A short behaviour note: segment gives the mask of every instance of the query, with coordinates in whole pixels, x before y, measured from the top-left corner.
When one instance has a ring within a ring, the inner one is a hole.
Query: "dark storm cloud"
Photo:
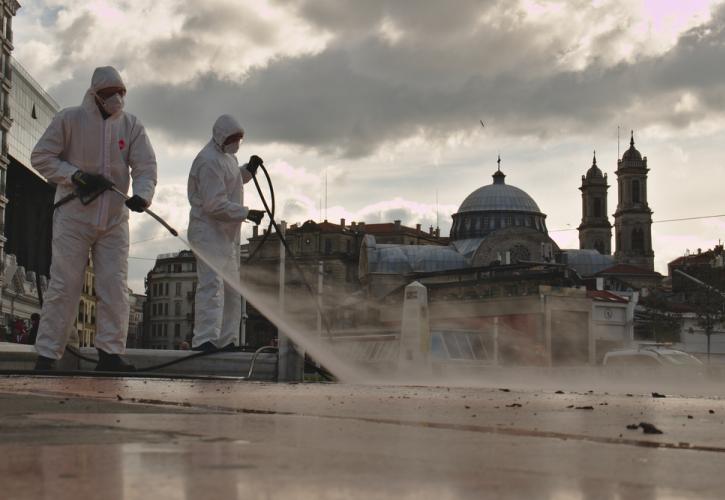
[[[222,112],[237,115],[247,130],[248,140],[258,143],[278,141],[348,157],[366,156],[384,144],[421,134],[431,140],[444,139],[452,133],[475,130],[479,119],[486,121],[491,134],[540,137],[610,130],[620,122],[636,125],[668,124],[677,128],[722,113],[720,104],[725,96],[725,68],[721,63],[725,32],[725,7],[718,10],[708,24],[683,34],[675,47],[657,57],[635,57],[631,63],[608,64],[603,58],[629,30],[628,24],[617,25],[597,38],[598,52],[591,55],[584,70],[560,71],[555,58],[571,50],[558,31],[542,24],[520,26],[520,13],[506,3],[460,2],[453,9],[443,2],[345,2],[291,2],[305,19],[334,36],[322,53],[274,59],[264,67],[252,68],[244,80],[230,80],[213,73],[202,74],[186,84],[129,86],[129,110],[140,115],[146,124],[164,130],[174,139],[200,141],[209,136],[212,123]],[[150,48],[151,60],[183,61],[185,57],[204,57],[204,46],[189,32],[176,39],[156,41]],[[231,29],[236,23],[202,10],[187,19],[188,29],[203,32]],[[399,32],[399,39],[392,45],[377,31],[383,21],[388,19]],[[677,104],[685,93],[692,95],[690,108],[678,108]]]

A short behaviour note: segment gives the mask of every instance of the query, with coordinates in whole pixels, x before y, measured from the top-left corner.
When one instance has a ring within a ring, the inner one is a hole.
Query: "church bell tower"
[[[594,153],[593,162],[586,174],[582,176],[582,184],[579,189],[582,193],[582,219],[579,228],[578,226],[580,249],[597,249],[601,255],[611,255],[611,245],[612,227],[608,219],[607,198],[608,189],[607,176],[598,168],[596,160],[596,153]]]
[[[618,185],[618,203],[614,218],[616,250],[614,255],[616,262],[628,264],[654,271],[654,256],[651,237],[652,211],[648,206],[647,195],[647,158],[642,156],[635,146],[632,132],[630,147],[618,162],[616,173]]]

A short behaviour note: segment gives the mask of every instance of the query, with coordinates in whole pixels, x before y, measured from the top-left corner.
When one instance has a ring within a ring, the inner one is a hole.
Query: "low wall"
[[[253,353],[241,352],[231,352],[229,353],[218,353],[197,358],[154,371],[153,373],[175,375],[206,375],[240,377],[247,376]],[[33,370],[37,355],[33,346],[0,342],[0,370]],[[192,355],[195,351],[128,349],[123,358],[133,364],[140,370],[147,366],[156,365]],[[257,357],[254,371],[252,380],[276,381],[277,353],[261,353]],[[95,363],[80,360],[67,351],[64,356],[58,363],[58,370],[68,371],[79,370],[92,372],[95,368]],[[80,353],[87,357],[97,359],[97,351],[93,348],[81,348]]]

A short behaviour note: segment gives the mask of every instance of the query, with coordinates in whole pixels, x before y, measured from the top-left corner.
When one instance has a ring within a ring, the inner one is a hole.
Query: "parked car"
[[[606,353],[603,359],[603,366],[634,367],[698,367],[704,365],[701,361],[695,357],[683,351],[672,348],[664,344],[642,344],[631,348],[614,350]]]

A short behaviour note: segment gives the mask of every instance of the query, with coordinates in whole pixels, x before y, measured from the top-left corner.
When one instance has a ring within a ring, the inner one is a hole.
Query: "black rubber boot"
[[[55,370],[55,359],[45,357],[38,354],[34,370],[39,371],[51,371]]]
[[[97,348],[99,359],[95,371],[124,372],[131,372],[135,371],[135,366],[125,361],[117,354],[110,354]]]
[[[203,343],[196,347],[192,348],[192,352],[193,351],[214,352],[220,350],[220,349],[215,346],[211,341],[208,341]]]

